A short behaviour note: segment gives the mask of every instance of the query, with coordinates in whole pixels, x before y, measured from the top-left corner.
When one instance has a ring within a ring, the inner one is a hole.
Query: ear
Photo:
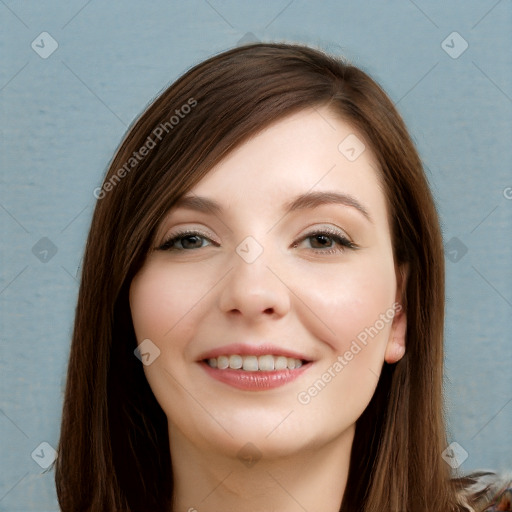
[[[408,274],[408,268],[405,264],[395,269],[397,281],[397,289],[395,298],[395,302],[393,306],[395,312],[385,352],[385,361],[390,364],[396,363],[404,356],[406,348],[405,344],[406,342],[407,316],[404,304],[405,293]]]

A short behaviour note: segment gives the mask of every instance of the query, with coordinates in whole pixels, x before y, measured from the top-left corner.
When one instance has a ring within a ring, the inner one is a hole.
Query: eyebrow
[[[344,193],[332,192],[326,191],[328,192],[310,192],[300,195],[285,205],[285,212],[287,213],[302,209],[310,209],[329,204],[339,204],[354,208],[360,212],[365,218],[371,222],[371,218],[367,209],[358,201],[353,196]]]
[[[284,205],[284,215],[299,210],[312,209],[329,204],[339,204],[353,208],[360,212],[368,221],[372,222],[369,212],[363,205],[352,196],[348,194],[329,191],[324,191],[320,192],[308,192],[300,195]],[[174,206],[176,208],[183,208],[206,213],[212,213],[219,216],[223,210],[222,206],[214,200],[204,197],[195,195],[193,196],[185,196],[179,199]]]

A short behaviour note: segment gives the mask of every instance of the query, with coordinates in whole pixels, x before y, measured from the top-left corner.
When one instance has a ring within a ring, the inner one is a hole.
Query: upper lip
[[[260,344],[256,345],[245,343],[234,343],[232,344],[224,345],[210,350],[203,353],[197,359],[201,361],[206,359],[215,358],[224,355],[238,355],[242,356],[255,355],[253,356],[267,355],[284,356],[299,359],[305,361],[312,361],[312,358],[305,355],[299,352],[274,345],[268,344]]]

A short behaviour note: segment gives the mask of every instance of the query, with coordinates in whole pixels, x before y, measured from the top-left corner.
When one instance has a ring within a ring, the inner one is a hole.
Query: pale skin
[[[399,310],[338,373],[331,368],[339,356],[345,354],[357,336],[400,302],[404,283],[393,256],[387,204],[379,179],[378,166],[369,146],[355,161],[349,161],[337,147],[350,133],[364,139],[326,107],[301,111],[273,124],[228,155],[185,195],[215,200],[222,209],[214,213],[181,207],[171,209],[158,230],[153,249],[130,286],[130,305],[138,343],[148,338],[160,349],[160,356],[143,369],[154,394],[167,416],[174,477],[175,511],[222,512],[259,512],[338,511],[345,491],[355,424],[373,396],[383,364],[395,364],[405,353],[406,314]],[[264,391],[241,390],[211,378],[197,360],[206,351],[231,343],[254,343],[269,343],[302,353],[313,363],[300,377],[280,387]],[[332,192],[349,196],[365,209],[367,216],[352,204],[328,203],[293,210],[285,215],[285,206],[303,193]],[[246,262],[235,249],[250,235],[264,251],[253,261]],[[332,378],[306,405],[297,399],[330,368]],[[201,234],[178,239],[170,251],[157,248],[184,228]],[[237,455],[243,446],[258,461],[248,465]],[[332,234],[333,229],[356,246],[344,248]],[[329,232],[321,238],[311,234]]]

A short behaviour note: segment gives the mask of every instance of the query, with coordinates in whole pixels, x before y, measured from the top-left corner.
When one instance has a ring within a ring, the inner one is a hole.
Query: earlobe
[[[403,303],[403,299],[406,292],[406,286],[409,269],[407,265],[403,265],[396,269],[397,283],[396,302],[395,315],[393,319],[391,330],[385,353],[385,361],[390,364],[396,363],[405,355],[406,348],[407,315]]]
[[[407,317],[406,313],[402,308],[396,312],[393,321],[389,339],[386,348],[385,357],[385,361],[390,364],[398,362],[402,358],[405,353],[406,348],[405,343],[406,337]]]
[[[385,354],[385,361],[389,364],[393,364],[399,361],[404,356],[405,352],[405,344],[400,340],[396,338],[392,338],[388,343]]]

